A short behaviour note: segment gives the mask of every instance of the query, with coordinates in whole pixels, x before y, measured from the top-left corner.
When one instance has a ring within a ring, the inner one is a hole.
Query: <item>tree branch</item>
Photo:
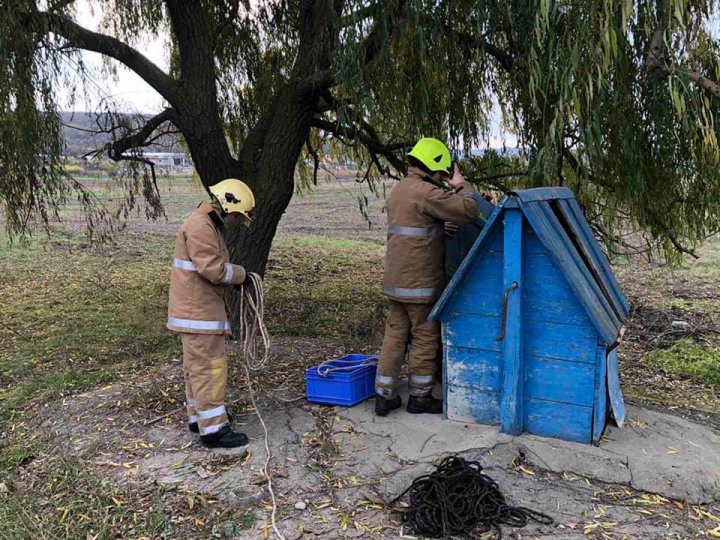
[[[671,242],[678,252],[688,254],[697,259],[699,256],[691,249],[686,247],[681,243],[670,229],[657,215],[647,208],[644,208],[649,218],[649,224],[662,232]],[[583,175],[583,167],[575,156],[567,148],[563,148],[563,156],[565,157],[578,178]],[[612,188],[599,180],[596,176],[589,172],[585,171],[586,176],[593,184],[608,189]]]
[[[412,146],[413,142],[403,142],[390,145],[383,143],[373,128],[364,122],[362,129],[315,117],[312,119],[312,126],[332,134],[338,137],[342,137],[360,142],[372,155],[382,155],[395,169],[404,174],[406,171],[406,165],[404,161],[397,156],[395,152],[399,149],[404,148],[408,148]]]
[[[674,65],[667,55],[664,40],[664,32],[662,28],[658,28],[654,34],[645,61],[645,65],[647,72],[651,75],[658,72],[673,75],[680,73],[686,75],[690,80],[701,88],[714,96],[715,98],[720,99],[720,85],[714,81],[703,76],[700,72],[681,66]]]
[[[214,47],[214,39],[211,32],[208,14],[203,2],[180,0],[166,0],[165,2],[174,34],[178,43],[180,67],[180,77],[184,84],[191,84],[202,88],[208,85],[215,85],[215,67],[213,55]]]
[[[150,86],[171,103],[175,102],[178,83],[138,51],[125,43],[111,36],[91,31],[82,27],[66,16],[54,13],[44,12],[35,12],[26,14],[25,21],[31,27],[45,34],[52,32],[64,38],[69,46],[98,53],[115,59],[122,63],[144,79]]]
[[[137,131],[126,135],[118,140],[106,144],[105,148],[109,158],[115,161],[119,161],[128,157],[123,154],[128,150],[132,148],[138,148],[146,145],[146,141],[151,137],[154,131],[164,123],[168,121],[174,121],[176,115],[173,109],[167,108],[157,115],[147,120],[143,126]]]
[[[501,179],[524,176],[528,176],[528,171],[518,171],[516,172],[503,173],[478,177],[470,177],[466,178],[467,181],[474,184],[489,184],[501,190],[506,193],[512,190],[504,183],[497,181]]]

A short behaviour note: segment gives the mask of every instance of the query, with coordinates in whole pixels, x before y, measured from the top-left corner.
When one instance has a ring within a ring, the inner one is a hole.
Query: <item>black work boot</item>
[[[385,417],[392,410],[400,408],[402,404],[401,396],[396,396],[393,398],[388,399],[383,397],[379,395],[376,395],[375,408],[375,415]]]
[[[200,437],[202,445],[207,448],[235,448],[245,446],[249,444],[249,439],[245,434],[233,431],[229,425],[224,427],[216,433],[209,435],[204,435]]]
[[[191,422],[193,423],[188,423],[188,428],[191,433],[198,434],[199,432],[199,426],[197,422]],[[228,413],[227,414],[228,421],[231,425],[233,422],[232,416]]]
[[[443,401],[435,398],[431,395],[420,397],[414,396],[410,396],[407,407],[407,412],[414,414],[421,414],[425,413],[432,414],[439,414],[443,412]]]

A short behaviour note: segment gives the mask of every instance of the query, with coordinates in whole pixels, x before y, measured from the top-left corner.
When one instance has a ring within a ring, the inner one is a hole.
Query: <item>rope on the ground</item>
[[[258,274],[248,273],[246,280],[251,286],[241,285],[239,306],[240,314],[240,321],[238,333],[239,340],[242,344],[242,351],[245,361],[243,365],[245,371],[248,384],[249,397],[264,431],[264,442],[266,454],[266,459],[262,469],[272,501],[271,521],[273,530],[280,540],[286,540],[278,528],[276,519],[277,503],[272,481],[268,468],[272,456],[269,444],[269,436],[267,427],[261,414],[252,389],[251,371],[259,371],[265,366],[269,357],[270,347],[269,335],[264,323],[264,294],[262,280]]]
[[[525,527],[531,520],[543,524],[550,524],[554,522],[550,516],[525,507],[513,507],[507,504],[497,484],[493,479],[482,472],[482,467],[478,461],[468,461],[458,456],[449,456],[443,460],[431,474],[420,476],[413,481],[411,486],[389,504],[393,505],[408,494],[409,510],[403,516],[403,523],[416,534],[434,538],[444,538],[454,535],[463,536],[476,535],[495,530],[498,540],[503,535],[499,525],[503,524],[518,528]]]

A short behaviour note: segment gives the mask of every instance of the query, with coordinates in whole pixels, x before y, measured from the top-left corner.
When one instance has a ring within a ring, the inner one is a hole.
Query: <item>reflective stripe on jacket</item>
[[[411,167],[407,176],[393,188],[387,201],[388,223],[388,236],[383,285],[384,293],[393,300],[408,303],[432,303],[439,297],[445,285],[444,270],[444,222],[449,221],[459,224],[472,222],[479,215],[479,203],[466,185],[450,191],[434,183],[423,171]]]
[[[177,233],[170,279],[170,287],[167,328],[176,332],[189,333],[222,334],[228,333],[230,329],[225,306],[225,296],[229,291],[229,285],[242,283],[245,279],[245,271],[243,267],[229,263],[229,253],[219,229],[222,225],[222,221],[214,206],[203,202],[184,222]]]

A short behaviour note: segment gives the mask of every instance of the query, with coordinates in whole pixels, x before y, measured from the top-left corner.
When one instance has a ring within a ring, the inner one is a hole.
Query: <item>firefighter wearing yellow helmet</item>
[[[240,265],[232,264],[222,234],[224,229],[239,220],[249,221],[251,212],[255,206],[254,194],[245,183],[236,179],[226,179],[210,187],[212,202],[203,202],[184,222],[177,233],[171,273],[167,327],[181,336],[183,351],[183,371],[186,389],[186,401],[190,432],[199,433],[203,445],[212,448],[231,448],[247,445],[247,436],[232,429],[225,406],[228,362],[225,347],[225,335],[230,333],[225,301],[233,286],[242,284],[246,277],[246,270]]]
[[[411,413],[442,413],[442,402],[431,395],[435,380],[440,339],[439,323],[427,319],[435,302],[444,288],[444,242],[445,230],[451,230],[452,224],[472,223],[479,215],[479,196],[468,187],[457,166],[453,167],[450,152],[444,143],[434,138],[422,138],[408,154],[409,173],[392,190],[387,200],[388,230],[383,289],[389,300],[390,308],[376,378],[376,414],[382,416],[401,406],[401,399],[396,393],[396,387],[409,342],[412,340],[408,357],[409,385],[410,396],[407,409]]]

